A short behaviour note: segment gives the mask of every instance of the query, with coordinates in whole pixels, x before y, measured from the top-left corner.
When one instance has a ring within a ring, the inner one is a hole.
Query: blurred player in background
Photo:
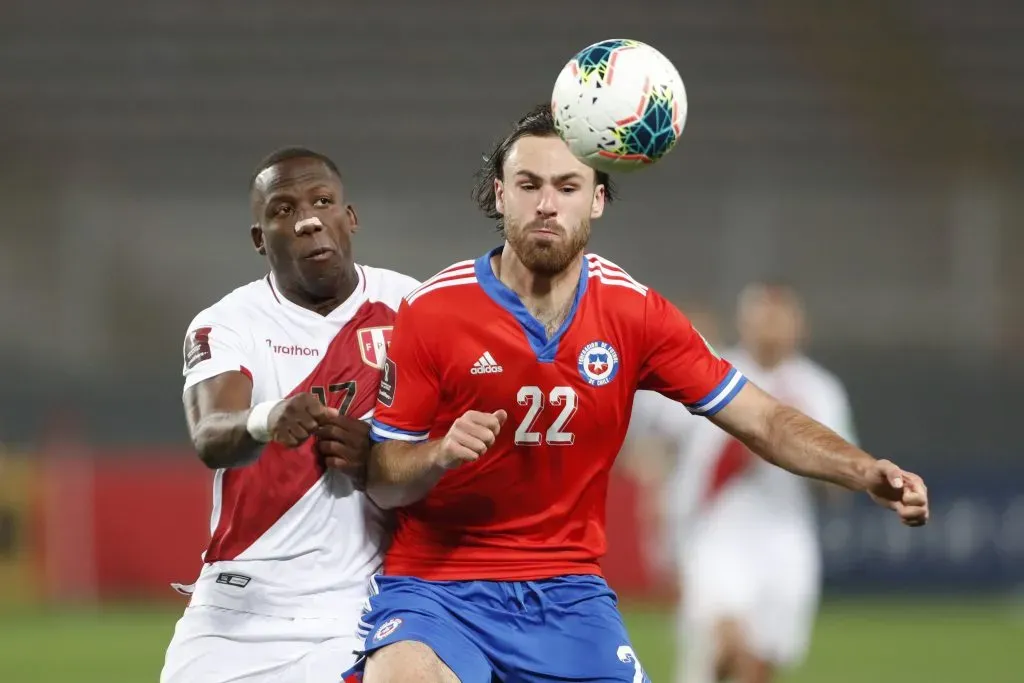
[[[797,665],[807,652],[820,592],[820,554],[809,482],[756,458],[743,443],[703,420],[696,419],[661,395],[643,391],[636,396],[629,441],[657,435],[677,443],[679,459],[668,487],[670,527],[674,532],[682,598],[676,678],[682,683],[705,683],[730,679],[747,683],[768,683],[777,667]],[[804,312],[796,290],[784,284],[756,281],[743,289],[736,309],[739,346],[722,354],[753,381],[779,399],[833,429],[847,441],[856,442],[847,395],[841,381],[799,351],[804,335]],[[634,457],[644,448],[637,442]]]
[[[782,467],[872,493],[910,524],[924,523],[927,502],[922,480],[886,461],[877,461],[804,415],[775,401],[714,354],[680,311],[606,259],[585,252],[592,220],[601,216],[609,196],[608,178],[579,162],[556,135],[548,103],[527,114],[487,159],[477,196],[484,211],[499,222],[505,244],[475,259],[451,265],[404,299],[397,318],[373,424],[368,494],[384,508],[398,508],[397,529],[365,621],[372,627],[363,647],[369,656],[349,673],[355,679],[364,665],[367,683],[406,681],[646,681],[599,565],[606,546],[604,523],[609,470],[624,440],[636,389],[655,390],[714,420]]]
[[[367,593],[368,577],[378,569],[388,531],[384,515],[363,495],[369,423],[375,405],[382,363],[398,303],[418,282],[395,272],[354,264],[351,239],[359,226],[354,208],[347,201],[338,168],[329,158],[309,150],[292,148],[276,152],[260,164],[251,181],[252,239],[257,251],[268,259],[270,274],[233,291],[197,316],[188,328],[184,348],[184,403],[190,435],[202,461],[215,471],[211,538],[197,583],[179,589],[192,595],[166,654],[162,683],[333,683],[354,658],[357,624]]]

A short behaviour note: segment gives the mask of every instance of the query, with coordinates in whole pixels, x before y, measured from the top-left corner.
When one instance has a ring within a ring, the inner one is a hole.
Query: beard
[[[553,276],[565,271],[582,252],[588,243],[590,235],[590,220],[582,220],[575,230],[568,231],[559,224],[551,221],[537,220],[521,224],[506,218],[505,234],[509,244],[520,260],[531,272],[545,276]],[[540,241],[529,238],[529,232],[542,227],[553,230],[561,236],[569,235],[568,239],[553,238],[549,241]]]

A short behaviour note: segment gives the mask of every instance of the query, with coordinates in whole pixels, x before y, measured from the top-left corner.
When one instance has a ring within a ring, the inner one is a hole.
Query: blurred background
[[[1024,5],[1014,0],[659,1],[379,2],[274,2],[6,0],[0,10],[0,474],[0,681],[155,681],[181,602],[166,584],[194,578],[208,530],[210,476],[189,450],[180,401],[183,334],[192,315],[266,270],[248,241],[247,178],[260,158],[280,145],[303,144],[336,158],[361,218],[358,259],[422,277],[493,246],[497,238],[468,197],[480,154],[531,106],[548,98],[556,73],[577,50],[604,37],[630,37],[653,44],[674,61],[688,87],[690,113],[682,141],[664,163],[620,181],[622,200],[595,227],[593,248],[675,300],[729,320],[737,291],[751,278],[781,275],[807,299],[812,355],[845,380],[864,447],[925,475],[934,499],[932,524],[911,534],[864,502],[821,511],[827,592],[810,659],[789,681],[854,682],[884,674],[900,681],[1021,681],[1024,622],[1024,475],[1019,422],[1024,416],[1024,40]],[[666,680],[671,662],[672,595],[653,567],[635,502],[647,493],[622,474],[613,483],[608,575],[625,602],[637,649],[655,681]]]

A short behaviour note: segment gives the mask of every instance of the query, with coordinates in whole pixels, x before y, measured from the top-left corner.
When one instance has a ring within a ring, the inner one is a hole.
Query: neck
[[[524,264],[511,246],[506,242],[505,247],[499,256],[492,258],[491,266],[500,281],[518,295],[531,315],[543,325],[549,337],[555,333],[567,317],[578,286],[583,259],[578,257],[563,271],[552,275],[540,274],[532,271]]]
[[[274,282],[283,297],[296,305],[324,316],[335,310],[352,295],[358,284],[358,276],[354,264],[347,269],[341,271],[329,294],[325,295],[314,293],[302,288],[298,283],[288,284],[283,283],[274,275]]]
[[[492,259],[492,267],[499,280],[517,294],[525,301],[530,300],[539,302],[564,300],[573,296],[577,287],[582,266],[582,258],[577,258],[564,270],[553,275],[539,274],[530,270],[520,259],[512,247],[507,242],[501,253]]]

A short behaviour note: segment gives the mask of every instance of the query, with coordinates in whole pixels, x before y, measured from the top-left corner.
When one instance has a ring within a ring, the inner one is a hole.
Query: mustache
[[[542,229],[562,234],[565,234],[566,230],[562,225],[555,220],[549,219],[538,219],[531,221],[524,226],[526,231]]]

